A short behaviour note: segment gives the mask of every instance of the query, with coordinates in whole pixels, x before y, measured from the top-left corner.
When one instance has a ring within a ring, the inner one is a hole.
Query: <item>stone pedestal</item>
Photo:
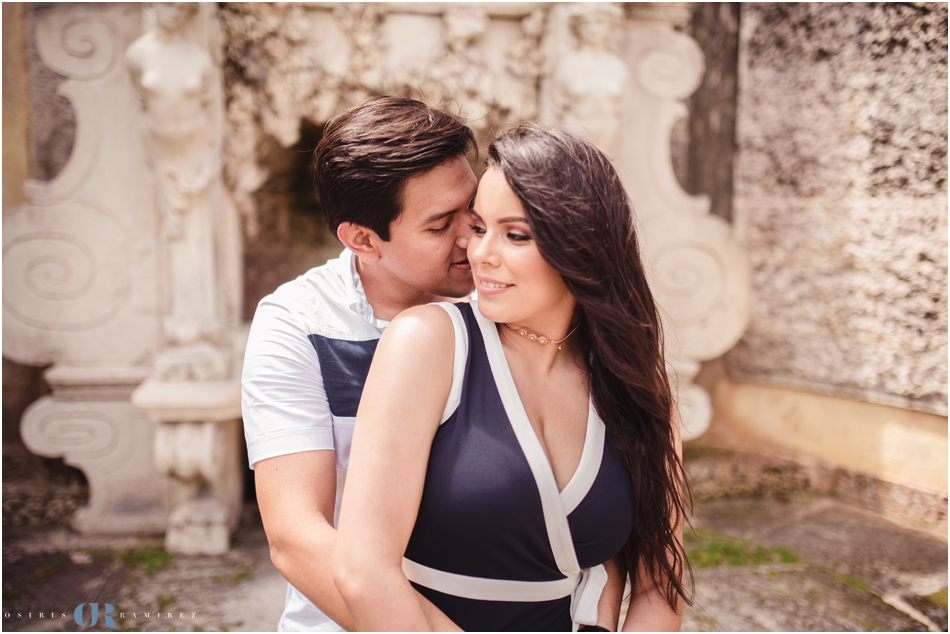
[[[76,368],[56,366],[44,373],[53,395],[41,398],[27,409],[22,420],[22,438],[28,449],[39,456],[62,457],[66,463],[82,470],[88,479],[90,496],[88,505],[77,512],[72,521],[74,528],[85,533],[161,533],[166,526],[168,486],[157,474],[153,457],[153,442],[156,426],[129,402],[129,394],[144,378],[145,372],[140,368]]]
[[[230,535],[237,526],[243,497],[242,429],[240,419],[240,381],[220,382],[173,382],[150,380],[142,384],[133,395],[132,401],[156,427],[154,459],[158,472],[168,478],[170,514],[166,534],[166,549],[170,552],[189,555],[207,555],[222,554],[228,552]]]

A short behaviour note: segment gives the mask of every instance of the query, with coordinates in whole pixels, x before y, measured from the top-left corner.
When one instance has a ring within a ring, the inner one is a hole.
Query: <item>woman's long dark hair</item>
[[[681,598],[690,603],[683,581],[684,567],[689,565],[674,529],[684,520],[684,493],[688,490],[674,442],[672,394],[665,368],[660,318],[643,270],[630,201],[616,171],[607,157],[591,144],[563,130],[523,124],[495,140],[489,148],[486,167],[499,167],[521,202],[542,257],[560,274],[576,301],[575,319],[580,325],[574,337],[587,366],[593,402],[632,479],[634,518],[633,530],[621,552],[621,567],[629,574],[636,589],[639,575],[646,574],[675,611]]]

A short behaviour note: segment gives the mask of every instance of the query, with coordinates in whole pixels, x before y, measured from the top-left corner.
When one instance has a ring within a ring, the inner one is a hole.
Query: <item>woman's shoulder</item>
[[[411,344],[420,348],[431,346],[439,346],[451,344],[454,340],[454,328],[452,319],[447,311],[457,309],[450,304],[430,304],[411,307],[401,312],[391,321],[384,334],[385,338]]]

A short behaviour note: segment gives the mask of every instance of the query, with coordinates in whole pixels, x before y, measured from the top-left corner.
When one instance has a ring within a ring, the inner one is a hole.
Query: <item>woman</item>
[[[396,317],[379,343],[360,404],[341,511],[334,577],[359,629],[428,630],[414,587],[464,630],[568,630],[574,624],[616,630],[624,581],[630,575],[634,591],[624,629],[679,629],[683,564],[680,441],[664,367],[659,319],[640,261],[629,201],[614,168],[598,149],[569,133],[525,124],[494,141],[472,210],[473,234],[467,249],[478,292],[477,303],[419,306]]]

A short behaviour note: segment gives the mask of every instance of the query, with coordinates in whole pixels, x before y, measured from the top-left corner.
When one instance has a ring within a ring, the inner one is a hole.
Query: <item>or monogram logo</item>
[[[74,621],[81,627],[86,627],[84,611],[84,606],[89,605],[91,609],[91,620],[87,627],[92,627],[97,624],[99,617],[99,603],[84,603],[78,605],[74,611]],[[116,627],[113,619],[109,614],[113,612],[115,606],[107,604],[102,604],[104,609],[102,613],[103,620],[106,627],[114,629]]]

